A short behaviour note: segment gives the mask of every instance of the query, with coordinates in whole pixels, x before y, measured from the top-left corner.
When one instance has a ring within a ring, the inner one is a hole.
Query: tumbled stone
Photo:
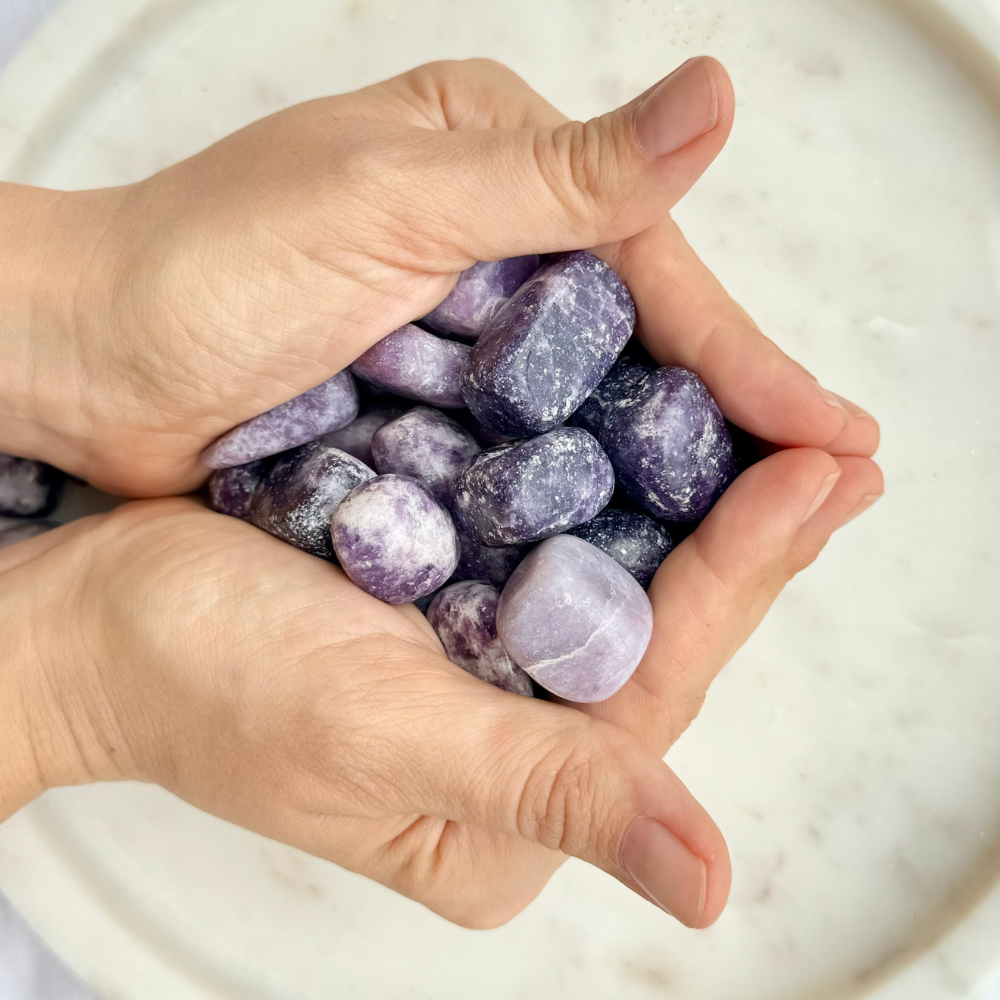
[[[408,324],[385,337],[362,355],[352,366],[353,373],[358,377],[384,390],[434,406],[446,408],[459,408],[464,406],[461,389],[461,376],[470,352],[469,346],[438,337],[412,324]]]
[[[438,589],[451,576],[458,562],[458,538],[449,514],[426,488],[410,477],[391,474],[371,479],[354,489],[335,511],[332,520],[332,541],[338,560],[350,579],[362,589],[387,603],[396,604],[412,602]]]
[[[363,413],[345,427],[322,436],[319,440],[327,446],[337,448],[353,456],[368,465],[374,468],[374,461],[372,453],[372,440],[378,429],[399,415],[399,411],[394,408],[378,407]]]
[[[494,314],[524,283],[540,266],[540,256],[530,255],[493,262],[479,262],[461,274],[454,288],[447,298],[425,318],[424,322],[437,331],[471,340],[477,339],[486,324]]]
[[[629,572],[644,589],[648,589],[657,570],[675,546],[671,536],[663,525],[644,514],[614,509],[606,509],[590,521],[570,529],[569,533],[584,540],[597,547]]]
[[[559,697],[575,702],[592,703],[605,700],[617,692],[631,676],[644,655],[652,633],[653,618],[651,605],[642,588],[626,570],[595,546],[571,535],[560,535],[543,542],[528,555],[513,574],[501,595],[496,618],[497,633],[510,657],[540,685]]]
[[[608,504],[614,489],[614,474],[608,459],[592,435],[579,428],[560,428],[546,434],[515,444],[506,445],[481,453],[461,472],[456,481],[452,509],[460,530],[482,544],[493,546],[517,545],[549,537],[589,520]]]
[[[251,463],[217,470],[210,477],[206,487],[208,503],[212,510],[241,519],[248,518],[255,493],[274,463],[273,457]]]
[[[446,587],[437,594],[426,613],[428,620],[436,632],[450,661],[476,677],[506,691],[532,697],[533,691],[531,680],[509,657],[496,633],[496,611],[500,593],[494,586],[478,581],[465,581]]]
[[[20,524],[10,525],[0,528],[0,549],[36,537],[49,531],[58,526],[56,522],[44,520],[39,520]]]
[[[572,425],[584,428],[599,439],[606,414],[614,402],[618,399],[633,385],[652,371],[654,367],[623,355],[615,363],[603,380],[572,417]]]
[[[382,426],[374,436],[372,444],[374,466],[379,474],[397,473],[417,479],[440,501],[449,504],[456,476],[470,459],[482,450],[468,431],[443,413],[428,407],[416,407]]]
[[[355,487],[375,476],[375,472],[359,460],[338,449],[329,447],[317,441],[307,444],[280,457],[254,494],[248,519],[257,527],[307,552],[331,561],[336,561],[330,533],[330,523],[333,512]]]
[[[641,508],[667,521],[696,521],[704,517],[731,482],[734,474],[732,443],[722,415],[704,384],[694,373],[679,367],[663,367],[639,380],[611,404],[605,418],[600,440],[612,463],[620,485]]]
[[[473,348],[461,386],[466,404],[480,422],[500,433],[521,436],[543,433],[565,422],[601,382],[631,336],[635,320],[635,308],[626,287],[608,265],[588,252],[563,253],[541,268],[494,315]]]
[[[57,469],[38,461],[0,454],[0,516],[29,517],[39,517],[51,513],[59,503],[66,483],[66,475]]]
[[[474,540],[459,530],[460,556],[452,581],[475,580],[486,581],[499,589],[503,587],[514,570],[530,549],[530,545],[500,546],[486,546]]]
[[[283,452],[318,438],[324,434],[349,424],[358,414],[359,402],[356,384],[349,371],[343,371],[320,385],[236,427],[221,437],[205,451],[202,460],[207,467],[218,469],[244,464]]]
[[[472,435],[483,448],[490,448],[516,441],[520,438],[498,433],[487,427],[475,418],[468,410],[456,411],[456,418]]]

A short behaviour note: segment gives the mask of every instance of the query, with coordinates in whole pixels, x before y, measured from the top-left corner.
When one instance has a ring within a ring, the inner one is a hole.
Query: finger
[[[629,286],[641,317],[640,336],[657,362],[681,365],[699,372],[729,419],[754,435],[783,446],[824,448],[834,454],[874,455],[879,443],[878,424],[859,407],[827,391],[800,365],[791,359],[763,334],[688,245],[675,221],[666,219],[611,251],[611,262]]]

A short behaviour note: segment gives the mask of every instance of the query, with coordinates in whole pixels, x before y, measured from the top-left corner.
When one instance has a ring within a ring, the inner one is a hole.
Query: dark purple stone
[[[476,541],[489,546],[517,545],[549,537],[592,518],[608,504],[614,489],[614,475],[610,462],[592,435],[579,428],[561,428],[517,444],[502,446],[482,453],[467,466],[456,480],[452,509],[459,529]]]
[[[632,385],[607,411],[600,440],[612,463],[620,485],[639,506],[660,519],[671,521],[695,521],[704,517],[734,478],[732,443],[721,412],[703,383],[694,373],[679,367],[662,367]]]
[[[345,427],[325,435],[320,439],[322,443],[330,447],[338,448],[374,468],[374,461],[372,453],[372,440],[378,429],[400,414],[400,410],[378,407],[362,414]]]
[[[409,323],[385,337],[354,362],[351,369],[356,376],[382,389],[434,406],[446,408],[459,408],[464,406],[461,389],[461,379],[470,351],[467,345],[445,340]]]
[[[510,659],[496,633],[496,612],[500,594],[495,587],[479,581],[465,581],[448,586],[437,594],[426,613],[428,620],[438,635],[450,661],[476,677],[506,691],[532,697],[533,689],[530,677]]]
[[[331,515],[353,489],[361,483],[376,476],[374,471],[354,457],[340,450],[326,446],[318,442],[311,442],[280,457],[254,495],[248,519],[257,527],[305,551],[330,561],[336,561],[330,534]]]
[[[358,415],[359,403],[357,387],[350,373],[344,370],[320,385],[293,399],[234,428],[209,447],[204,454],[203,461],[208,467],[217,469],[246,464],[262,458],[275,455],[318,438],[324,434],[349,424]]]
[[[8,525],[0,529],[0,549],[39,536],[59,526],[55,521],[39,520],[20,524]]]
[[[456,418],[472,435],[479,444],[486,449],[509,443],[519,440],[519,438],[508,435],[501,434],[485,426],[472,415],[467,409],[456,412]]]
[[[459,562],[451,581],[476,580],[483,580],[501,590],[514,570],[530,549],[531,545],[503,546],[499,547],[482,545],[459,530],[460,556]]]
[[[395,473],[412,477],[424,484],[436,498],[448,505],[456,476],[471,458],[482,450],[468,431],[449,417],[429,407],[417,407],[381,427],[373,438],[372,447],[375,468],[381,474]]]
[[[212,510],[244,520],[248,518],[255,493],[275,462],[272,457],[248,464],[217,470],[210,476],[206,487],[208,503]]]
[[[624,355],[617,360],[612,368],[594,391],[574,414],[571,422],[575,426],[582,427],[599,439],[605,418],[610,406],[624,394],[631,386],[651,372],[654,368]]]
[[[458,538],[450,516],[427,489],[411,477],[386,475],[363,482],[343,501],[334,513],[332,521],[333,546],[341,566],[353,582],[368,593],[390,604],[409,603],[438,590],[452,574],[458,562]]]
[[[530,255],[493,262],[479,262],[461,274],[453,290],[443,302],[425,318],[424,322],[437,331],[470,340],[477,339],[485,326],[495,313],[524,283],[540,266],[540,256]]]
[[[635,308],[626,287],[608,265],[590,253],[582,251],[560,255],[541,269],[496,313],[473,348],[462,384],[464,400],[477,419],[497,432],[517,436],[543,433],[565,422],[601,382],[631,336],[635,320]]]
[[[620,510],[606,509],[590,521],[571,529],[568,533],[583,539],[601,550],[629,572],[644,589],[648,589],[658,568],[673,549],[674,544],[669,532],[662,524],[643,514]]]
[[[23,517],[42,517],[52,512],[58,504],[65,486],[66,475],[57,469],[38,461],[0,454],[0,516]]]

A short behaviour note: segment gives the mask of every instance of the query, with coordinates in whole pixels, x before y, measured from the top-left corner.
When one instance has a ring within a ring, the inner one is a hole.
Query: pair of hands
[[[2,450],[46,460],[111,491],[138,498],[184,493],[205,479],[198,456],[219,433],[323,381],[393,329],[430,311],[473,261],[594,246],[624,279],[637,303],[640,337],[655,359],[696,369],[731,420],[778,448],[736,481],[702,525],[666,560],[650,590],[656,622],[649,651],[630,683],[608,703],[580,707],[525,699],[490,688],[448,663],[427,621],[411,606],[389,607],[356,589],[338,569],[187,499],[144,500],[0,551],[0,608],[12,666],[0,675],[0,703],[14,724],[0,739],[9,765],[0,780],[0,819],[52,785],[127,778],[156,782],[210,812],[363,873],[470,927],[495,926],[526,907],[568,854],[596,864],[691,927],[708,926],[725,906],[731,872],[723,836],[661,758],[698,712],[712,678],[752,632],[787,580],[815,558],[832,533],[881,495],[876,423],[853,404],[833,396],[761,334],[689,248],[668,212],[723,148],[732,122],[734,95],[721,65],[695,59],[630,105],[589,123],[569,122],[508,70],[487,61],[433,64],[354,94],[310,102],[263,120],[140,184],[71,194],[0,187],[4,239],[19,263],[9,279],[5,323],[12,348]]]

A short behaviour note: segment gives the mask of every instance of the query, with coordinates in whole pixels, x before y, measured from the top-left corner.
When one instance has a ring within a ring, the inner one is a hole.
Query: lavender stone
[[[470,459],[482,450],[469,432],[441,412],[427,407],[417,407],[381,427],[373,438],[372,447],[375,468],[380,474],[395,473],[409,476],[418,480],[438,499],[447,505],[450,501],[456,476]]]
[[[603,261],[591,254],[582,251],[560,255],[539,270],[494,316],[473,348],[461,387],[466,403],[478,420],[499,433],[522,436],[546,432],[567,420],[601,382],[631,336],[635,320],[635,307],[624,284]]]
[[[571,529],[569,533],[590,543],[612,558],[630,573],[644,589],[648,589],[658,568],[673,549],[674,543],[669,532],[662,524],[645,515],[628,511],[606,509],[590,521]]]
[[[460,556],[452,581],[483,580],[498,588],[502,588],[518,565],[530,549],[530,545],[500,546],[484,546],[459,530]]]
[[[599,439],[606,415],[613,403],[638,381],[655,369],[651,366],[623,355],[615,363],[606,376],[573,416],[571,424],[584,428]]]
[[[620,485],[641,508],[667,521],[696,521],[705,516],[734,477],[732,444],[723,417],[707,389],[694,373],[679,367],[664,367],[639,380],[612,404],[606,416],[600,439],[614,467]]]
[[[216,470],[209,479],[207,485],[207,495],[209,506],[215,511],[244,520],[248,518],[255,493],[274,463],[272,459],[263,459],[252,463]]]
[[[523,284],[540,266],[540,256],[530,255],[493,262],[479,262],[461,274],[452,292],[424,321],[439,332],[472,340],[477,339],[485,326],[495,313]]]
[[[66,481],[66,475],[53,467],[37,461],[0,454],[0,516],[29,517],[43,516],[51,512],[59,503]]]
[[[352,366],[352,371],[360,378],[382,389],[435,406],[447,408],[459,408],[464,406],[461,390],[461,377],[471,349],[466,345],[442,339],[412,324],[408,324],[385,337],[366,352]]]
[[[508,656],[496,633],[496,612],[500,594],[494,586],[476,581],[465,581],[448,586],[437,594],[426,613],[428,620],[438,635],[450,661],[476,677],[506,691],[532,697],[533,691],[531,680]]]
[[[452,509],[459,528],[477,542],[491,546],[510,546],[543,539],[591,519],[610,501],[614,488],[614,475],[610,462],[592,435],[579,428],[560,428],[522,443],[502,446],[482,453],[457,477]]]
[[[0,531],[0,549],[43,534],[58,526],[55,522],[43,520],[3,527]]]
[[[352,581],[365,591],[390,604],[408,603],[434,592],[451,576],[458,562],[458,540],[454,526],[447,512],[422,485],[412,478],[386,474],[362,483],[337,507],[332,520],[333,545],[341,565]]]
[[[372,440],[378,429],[400,414],[393,408],[376,408],[359,416],[347,426],[325,435],[320,439],[323,444],[342,450],[370,466],[375,467],[372,452]]]
[[[594,546],[572,535],[560,535],[543,542],[524,559],[504,589],[497,612],[496,629],[509,656],[541,686],[558,696],[574,702],[591,703],[607,700],[627,682],[643,657],[651,637],[653,621],[652,608],[642,588],[626,570]]]
[[[354,457],[318,442],[311,442],[280,457],[254,495],[249,514],[249,521],[266,532],[312,554],[335,562],[335,557],[330,531],[331,517],[334,511],[355,487],[376,475],[374,471]]]

